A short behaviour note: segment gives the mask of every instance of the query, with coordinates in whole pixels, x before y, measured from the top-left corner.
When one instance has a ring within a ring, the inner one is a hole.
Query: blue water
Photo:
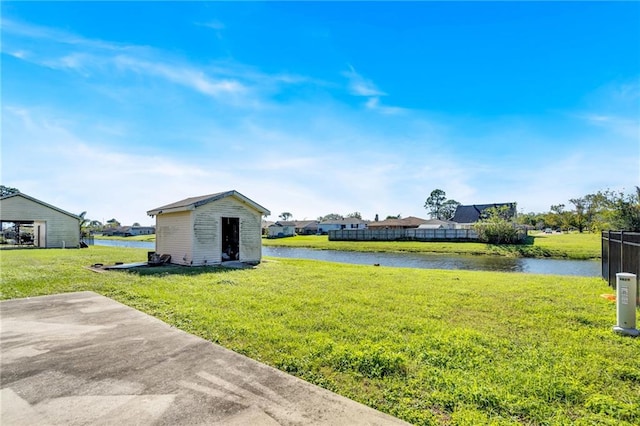
[[[106,240],[94,239],[94,245],[107,246],[115,247],[138,248],[142,248],[151,250],[155,250],[155,242],[150,242],[119,240]]]
[[[343,263],[373,265],[414,268],[460,270],[473,270],[515,272],[541,274],[566,275],[597,277],[601,275],[601,266],[600,261],[527,258],[514,258],[487,256],[439,255],[414,253],[373,253],[281,247],[266,247],[262,246],[262,255],[273,257],[310,259]],[[101,240],[95,239],[95,245],[136,248],[155,249],[155,243],[149,242],[114,240]]]

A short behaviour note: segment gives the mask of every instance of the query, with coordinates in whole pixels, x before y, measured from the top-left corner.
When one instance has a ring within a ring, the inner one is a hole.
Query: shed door
[[[222,220],[222,261],[239,260],[239,244],[240,240],[239,229],[239,218],[223,217]]]

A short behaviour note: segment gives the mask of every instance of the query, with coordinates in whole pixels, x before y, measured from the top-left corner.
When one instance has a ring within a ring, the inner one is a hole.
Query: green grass
[[[586,234],[572,233],[570,234],[533,234],[529,236],[527,244],[519,245],[497,245],[468,242],[419,242],[405,241],[399,242],[377,241],[329,241],[327,236],[299,236],[277,239],[263,239],[263,246],[278,246],[299,247],[328,250],[337,250],[371,252],[412,252],[447,254],[478,255],[493,255],[517,257],[548,257],[574,259],[578,260],[587,259],[596,259],[601,257],[600,234]]]
[[[83,268],[89,264],[138,261],[146,258],[146,250],[94,246],[84,250],[47,250],[5,251],[1,252],[1,299],[84,290],[95,291],[155,316],[172,325],[415,424],[432,425],[523,424],[640,425],[640,340],[616,335],[611,330],[616,318],[615,305],[599,296],[612,290],[599,278],[391,268],[289,259],[269,259],[254,269],[238,270],[168,267],[129,272],[95,273]]]

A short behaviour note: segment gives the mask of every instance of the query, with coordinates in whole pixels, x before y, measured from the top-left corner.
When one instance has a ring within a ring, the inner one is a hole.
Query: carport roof
[[[15,193],[1,197],[0,196],[0,201],[6,200],[15,197],[21,197],[30,201],[34,202],[61,213],[70,216],[75,219],[82,220],[79,216],[64,210],[55,206],[49,204],[23,193],[19,192]],[[13,220],[8,218],[3,218],[3,220]],[[17,219],[16,217],[12,219]]]
[[[202,205],[231,196],[248,205],[259,212],[264,215],[269,215],[271,211],[256,203],[247,197],[234,190],[222,192],[212,194],[188,198],[169,204],[147,211],[148,216],[154,216],[165,213],[169,213],[192,210]]]

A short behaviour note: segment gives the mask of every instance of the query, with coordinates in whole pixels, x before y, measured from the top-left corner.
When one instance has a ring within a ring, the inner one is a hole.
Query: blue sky
[[[91,219],[152,224],[145,211],[183,198],[235,189],[272,211],[270,221],[286,210],[297,219],[314,219],[325,214],[361,212],[364,218],[392,215],[428,217],[423,205],[433,188],[464,204],[517,201],[519,211],[545,212],[553,204],[608,188],[627,192],[640,183],[640,2],[447,2],[196,2],[2,2],[2,183],[76,214],[84,210]]]

